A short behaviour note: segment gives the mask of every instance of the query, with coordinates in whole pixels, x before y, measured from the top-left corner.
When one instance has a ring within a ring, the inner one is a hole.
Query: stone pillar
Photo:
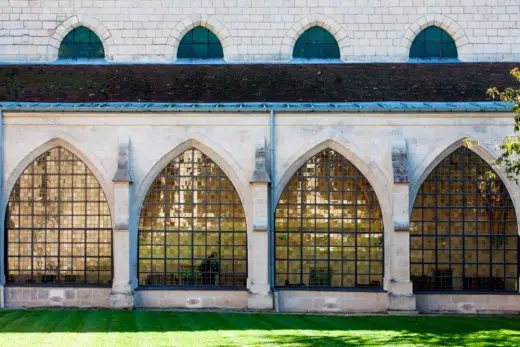
[[[390,303],[389,310],[393,313],[410,313],[416,311],[416,305],[415,296],[413,292],[413,286],[410,280],[409,249],[409,237],[410,227],[408,165],[407,147],[405,138],[399,137],[392,140],[392,156],[393,184],[392,188],[393,224],[394,229],[392,235],[391,245],[392,253],[390,259],[391,276],[389,284],[389,295]]]
[[[250,181],[253,199],[253,231],[248,236],[248,278],[247,285],[249,294],[248,297],[248,308],[260,310],[273,310],[273,299],[269,281],[269,191],[268,187],[270,180],[266,167],[266,147],[265,138],[263,137],[256,141],[255,168],[251,181]]]
[[[128,136],[121,136],[119,139],[119,150],[117,171],[113,179],[114,187],[114,209],[113,211],[115,224],[113,234],[113,258],[114,264],[113,285],[110,297],[110,303],[113,308],[126,309],[131,309],[134,305],[134,301],[133,290],[130,277],[130,246],[129,223],[130,199],[130,187],[133,181],[130,171],[130,140]]]

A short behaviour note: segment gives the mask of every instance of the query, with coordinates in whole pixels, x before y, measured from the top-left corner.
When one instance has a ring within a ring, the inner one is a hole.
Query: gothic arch
[[[68,33],[77,28],[83,26],[93,31],[99,38],[103,44],[105,52],[105,59],[109,61],[112,60],[114,42],[112,34],[104,24],[94,17],[86,15],[74,15],[58,25],[53,34],[49,40],[47,55],[47,60],[54,61],[58,58],[59,49],[62,41]]]
[[[187,33],[196,27],[201,26],[213,32],[221,42],[224,53],[224,59],[227,60],[232,54],[231,50],[233,49],[233,39],[230,33],[223,23],[220,20],[213,16],[199,15],[193,15],[178,23],[171,32],[167,40],[167,49],[165,53],[166,59],[168,61],[175,61],[177,58],[177,53],[180,42]]]
[[[347,56],[352,55],[352,49],[348,42],[348,36],[347,32],[342,25],[337,22],[332,18],[324,15],[316,15],[310,18],[305,17],[296,22],[286,33],[281,42],[281,50],[280,52],[281,60],[292,60],[293,50],[297,40],[305,31],[312,27],[318,26],[328,31],[336,40],[340,50],[340,55],[342,59]]]
[[[410,24],[405,31],[401,40],[400,54],[407,59],[410,51],[411,46],[416,36],[423,30],[430,26],[436,26],[446,31],[453,39],[457,48],[459,58],[467,54],[470,46],[468,37],[462,27],[455,21],[451,18],[441,14],[428,14],[420,17]]]
[[[106,229],[111,229],[114,224],[112,211],[113,201],[112,189],[109,185],[110,181],[106,179],[107,176],[104,171],[101,171],[102,166],[99,162],[90,160],[88,156],[70,142],[60,137],[56,137],[39,146],[27,154],[14,168],[10,173],[3,190],[3,199],[0,214],[0,218],[2,225],[6,225],[7,211],[8,205],[10,201],[12,192],[16,184],[22,176],[27,167],[44,154],[59,147],[71,153],[78,158],[96,179],[105,198],[108,211],[106,215],[110,220],[110,226]],[[0,234],[0,243],[2,243],[2,247],[0,250],[0,269],[6,271],[5,257],[6,253],[3,245],[6,240],[5,232],[7,228],[3,228]],[[0,284],[2,283],[5,273],[0,273]],[[113,263],[111,263],[112,269],[112,277],[113,275]],[[111,250],[111,260],[113,255]]]
[[[247,224],[249,225],[249,215],[247,207],[250,205],[248,195],[241,180],[237,174],[236,165],[230,165],[228,160],[224,159],[224,157],[202,141],[192,138],[181,143],[162,157],[152,168],[146,175],[140,184],[136,188],[136,200],[134,204],[135,209],[132,215],[135,225],[137,225],[141,208],[150,187],[157,176],[171,161],[189,149],[194,148],[199,150],[206,155],[217,164],[231,181],[237,191],[245,211]]]
[[[383,172],[375,162],[367,164],[355,151],[348,148],[342,144],[332,139],[328,139],[311,147],[294,159],[289,159],[292,164],[284,165],[287,168],[276,183],[275,201],[272,202],[276,206],[288,182],[299,168],[315,155],[328,148],[335,150],[352,163],[366,178],[374,190],[379,202],[383,214],[383,218],[385,226],[385,230],[391,230],[392,211],[388,196],[388,185],[386,177]]]
[[[456,141],[444,149],[440,149],[430,153],[413,171],[410,176],[413,180],[410,185],[409,206],[410,215],[413,209],[418,192],[423,183],[437,166],[446,158],[459,148],[467,145],[468,139],[465,137]],[[520,213],[519,209],[520,203],[520,193],[511,181],[507,179],[505,172],[499,168],[494,167],[494,169],[501,180],[504,184],[513,202],[517,219],[520,220]],[[482,144],[471,141],[470,144],[469,149],[475,153],[492,167],[494,161],[498,156]]]

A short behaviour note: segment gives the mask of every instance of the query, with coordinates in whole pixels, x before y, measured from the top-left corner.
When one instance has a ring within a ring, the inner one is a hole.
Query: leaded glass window
[[[455,43],[451,36],[444,30],[436,26],[430,26],[419,33],[414,40],[411,46],[410,53],[410,58],[425,59],[456,59],[458,55]]]
[[[224,57],[223,50],[221,43],[217,36],[212,32],[206,28],[200,26],[193,29],[184,36],[181,41],[178,48],[177,58],[182,59],[221,59]]]
[[[88,284],[109,285],[112,280],[112,231],[109,207],[103,191],[96,177],[80,159],[65,148],[57,147],[40,156],[26,168],[14,186],[7,206],[6,234],[7,282],[18,284]]]
[[[337,42],[330,32],[320,27],[316,26],[305,31],[298,39],[295,45],[293,53],[293,58],[316,59],[340,59],[340,51]]]
[[[247,233],[244,211],[238,194],[231,181],[220,168],[208,157],[197,149],[190,149],[173,160],[164,168],[151,185],[142,207],[139,226],[139,282],[141,286],[157,286],[225,288],[245,288],[247,277]]]
[[[383,284],[383,223],[381,210],[375,193],[368,181],[356,167],[339,153],[331,149],[327,149],[309,159],[294,175],[285,188],[277,205],[275,216],[275,266],[277,287],[324,288],[381,288]]]
[[[61,43],[58,55],[60,59],[105,59],[105,54],[103,44],[97,35],[91,30],[83,26],[76,28],[67,34]]]
[[[417,195],[411,218],[410,251],[411,273],[415,291],[518,291],[518,236],[516,216],[512,201],[504,184],[490,166],[476,154],[466,147],[461,147],[445,159],[435,168],[422,185]]]

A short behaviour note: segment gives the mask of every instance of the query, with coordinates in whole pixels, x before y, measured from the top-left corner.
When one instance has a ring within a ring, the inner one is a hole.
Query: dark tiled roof
[[[228,102],[352,102],[366,101],[480,101],[491,100],[486,94],[487,87],[495,86],[502,88],[516,85],[509,72],[517,64],[507,63],[410,64],[277,64],[167,65],[10,65],[0,66],[0,101],[35,102]]]

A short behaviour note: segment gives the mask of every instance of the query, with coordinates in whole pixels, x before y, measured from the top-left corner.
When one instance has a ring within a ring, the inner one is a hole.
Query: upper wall
[[[199,23],[209,28],[223,41],[226,61],[280,61],[289,60],[288,52],[299,34],[312,25],[319,25],[330,31],[341,44],[342,59],[346,61],[407,61],[410,44],[417,32],[429,25],[439,25],[455,39],[461,61],[520,61],[520,2],[516,0],[470,0],[466,1],[432,0],[397,1],[391,0],[219,0],[1,0],[0,5],[0,61],[54,61],[58,39],[75,27],[84,25],[94,30],[103,42],[109,61],[126,62],[162,62],[175,60],[172,54],[184,29]]]

